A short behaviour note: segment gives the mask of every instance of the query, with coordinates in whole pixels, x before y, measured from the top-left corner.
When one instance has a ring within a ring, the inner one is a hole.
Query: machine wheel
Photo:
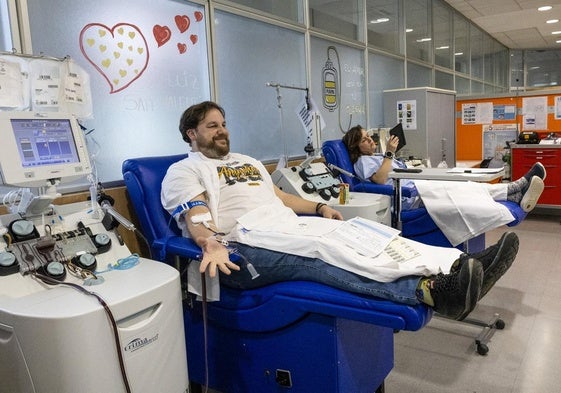
[[[495,323],[494,325],[496,329],[501,330],[505,328],[505,324],[504,320],[500,319],[498,319]]]
[[[487,345],[482,343],[477,343],[477,350],[478,354],[482,355],[486,355],[488,353],[489,349]]]

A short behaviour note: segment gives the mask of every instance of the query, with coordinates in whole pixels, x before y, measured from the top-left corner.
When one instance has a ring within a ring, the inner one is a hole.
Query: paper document
[[[459,167],[455,167],[448,170],[447,169],[447,173],[464,173],[485,174],[491,174],[498,173],[504,170],[504,167],[496,168],[473,168]]]
[[[560,144],[561,142],[561,138],[557,138],[553,139],[544,139],[540,140],[539,144],[543,145],[544,144],[551,145]]]
[[[359,217],[356,217],[347,221],[332,232],[326,236],[331,238],[353,249],[359,254],[372,257],[376,256],[383,252],[390,243],[394,239],[399,235],[400,231],[377,222]]]
[[[391,241],[391,242],[385,250],[386,254],[392,258],[395,262],[400,263],[421,255],[420,253],[402,238],[398,237]]]

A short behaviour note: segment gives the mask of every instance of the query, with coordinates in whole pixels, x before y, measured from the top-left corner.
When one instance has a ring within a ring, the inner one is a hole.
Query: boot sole
[[[534,209],[535,206],[544,189],[544,183],[542,179],[537,176],[533,176],[531,180],[530,184],[520,203],[520,205],[523,211],[528,212]]]
[[[469,281],[465,299],[464,310],[456,319],[461,321],[467,317],[475,307],[479,298],[483,279],[483,270],[482,265],[475,259],[471,259],[467,261],[468,265],[469,277]],[[479,263],[476,264],[475,261]],[[475,280],[474,278],[479,278]]]
[[[488,268],[484,270],[484,276],[479,299],[481,299],[494,285],[498,280],[511,266],[517,255],[519,247],[519,237],[513,232],[507,232],[502,238],[500,242],[499,248],[493,261]]]

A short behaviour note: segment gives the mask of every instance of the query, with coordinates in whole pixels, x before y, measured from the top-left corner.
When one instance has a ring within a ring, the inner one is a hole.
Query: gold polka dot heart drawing
[[[97,23],[90,23],[83,28],[80,33],[80,50],[86,58],[107,81],[111,89],[110,94],[119,92],[126,88],[140,77],[147,67],[149,59],[149,52],[147,42],[139,28],[134,25],[126,23],[118,23],[111,28],[103,24]]]

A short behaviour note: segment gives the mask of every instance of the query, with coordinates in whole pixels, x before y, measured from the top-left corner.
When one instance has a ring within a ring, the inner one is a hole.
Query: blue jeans
[[[239,261],[241,267],[241,271],[233,271],[230,275],[220,274],[220,283],[226,286],[241,289],[252,289],[283,281],[311,281],[320,283],[347,291],[390,300],[400,303],[414,305],[420,303],[415,294],[421,276],[406,276],[392,282],[378,282],[331,265],[319,259],[298,256],[250,246],[238,243],[230,243],[233,247],[251,263],[260,275],[257,279],[252,279],[251,274],[244,265],[243,259]]]

